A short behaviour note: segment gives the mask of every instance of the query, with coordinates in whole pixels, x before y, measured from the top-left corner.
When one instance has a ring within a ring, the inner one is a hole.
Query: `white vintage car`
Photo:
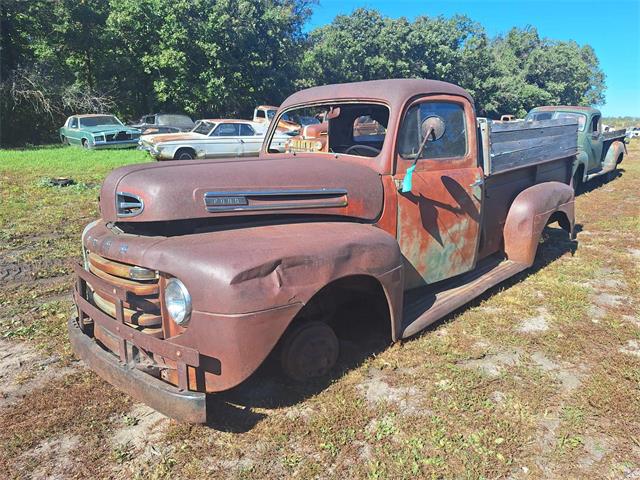
[[[248,157],[257,156],[262,146],[265,133],[265,126],[247,120],[225,119],[205,119],[197,122],[195,127],[190,132],[166,134],[144,135],[140,137],[139,148],[149,151],[152,156],[158,160],[180,160],[233,157]],[[274,139],[281,151],[285,152],[285,142],[291,138],[287,135],[278,134]]]

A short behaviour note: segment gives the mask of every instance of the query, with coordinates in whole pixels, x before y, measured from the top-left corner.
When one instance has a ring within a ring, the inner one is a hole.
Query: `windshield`
[[[586,123],[586,115],[584,114],[571,112],[553,111],[532,111],[527,114],[525,121],[537,121],[553,119],[575,119],[578,123],[578,127],[580,131],[583,131]]]
[[[188,116],[184,115],[160,115],[158,120],[158,124],[161,125],[178,126],[184,128],[191,128],[194,126],[194,122]]]
[[[122,124],[115,116],[109,115],[103,115],[99,116],[96,116],[80,118],[80,127],[90,127],[106,125],[111,125],[122,126]]]
[[[308,106],[289,110],[278,118],[278,125],[275,132],[279,134],[288,132],[293,135],[285,144],[284,149],[287,153],[308,152],[336,154],[344,154],[368,157],[376,157],[381,151],[386,135],[386,131],[389,118],[389,109],[384,105],[368,103],[337,103],[328,105]],[[270,140],[268,152],[273,153],[280,151],[278,135],[274,135]]]
[[[202,135],[207,135],[212,131],[215,126],[215,124],[209,122],[203,121],[199,121],[196,125],[191,131],[195,133],[204,134]]]

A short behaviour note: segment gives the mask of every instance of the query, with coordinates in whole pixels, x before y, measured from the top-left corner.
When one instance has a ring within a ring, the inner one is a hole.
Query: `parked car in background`
[[[624,143],[625,131],[619,130],[604,132],[602,125],[602,116],[600,111],[594,108],[578,106],[541,106],[533,109],[527,114],[525,121],[537,121],[553,119],[571,118],[577,120],[579,125],[578,132],[578,146],[579,152],[573,166],[573,182],[574,189],[578,190],[583,183],[601,176],[608,180],[615,178],[617,165],[621,163],[626,152],[626,147]]]
[[[68,117],[63,127],[60,128],[59,132],[61,143],[69,145],[79,145],[87,149],[100,148],[121,148],[136,147],[141,133],[139,129],[125,126],[116,116],[105,114],[85,114],[83,115],[76,115]]]
[[[284,133],[299,134],[302,127],[321,123],[323,120],[310,116],[295,116],[285,113],[280,118],[278,123],[277,132]],[[254,110],[253,122],[257,124],[262,125],[266,128],[270,123],[277,111],[277,106],[261,105]]]
[[[245,157],[257,156],[263,143],[264,133],[262,126],[247,120],[225,119],[207,119],[199,121],[197,125],[192,131],[185,133],[150,135],[145,135],[140,138],[140,147],[149,151],[152,156],[158,160],[187,160],[201,158]],[[281,140],[281,147],[284,152],[284,142],[290,137],[284,136]]]
[[[626,137],[629,138],[639,138],[640,136],[640,127],[631,127],[626,130]]]
[[[556,222],[570,234],[574,226],[574,193],[569,184],[577,143],[577,124],[573,119],[485,124],[486,130],[477,129],[473,98],[464,89],[438,80],[383,80],[317,87],[296,93],[286,100],[273,122],[285,114],[315,117],[324,112],[328,128],[307,125],[307,139],[298,152],[282,153],[276,127],[272,122],[258,159],[243,161],[170,162],[164,165],[128,165],[110,173],[100,192],[100,218],[86,226],[81,240],[85,266],[75,265],[74,298],[79,316],[67,323],[72,350],[108,382],[165,414],[183,421],[206,422],[207,394],[229,390],[247,379],[270,355],[293,380],[302,381],[330,373],[339,357],[342,331],[356,338],[379,321],[386,323],[390,341],[405,340],[510,277],[532,266],[545,225]],[[354,136],[354,124],[368,114],[386,129],[384,136]],[[329,145],[319,152],[316,143]]]
[[[158,113],[143,116],[137,123],[131,125],[132,127],[140,129],[143,135],[161,133],[174,133],[191,131],[195,125],[194,121],[186,115],[182,114],[174,114]]]
[[[517,117],[515,115],[505,114],[507,115],[503,115],[500,117],[500,121],[504,122],[513,121],[517,120]]]

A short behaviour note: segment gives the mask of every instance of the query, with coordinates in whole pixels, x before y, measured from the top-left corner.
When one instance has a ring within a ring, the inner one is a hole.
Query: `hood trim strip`
[[[240,191],[213,191],[204,193],[204,203],[207,211],[213,212],[250,211],[329,208],[343,207],[348,206],[347,189],[286,189],[284,190]],[[296,197],[296,199],[267,204],[249,204],[249,197]],[[236,201],[225,204],[214,204],[215,199],[232,199]],[[315,202],[310,202],[303,197],[324,197]]]

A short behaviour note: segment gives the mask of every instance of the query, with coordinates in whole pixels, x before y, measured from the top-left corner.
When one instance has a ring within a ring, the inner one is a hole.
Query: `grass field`
[[[71,356],[64,326],[72,312],[70,264],[80,257],[79,239],[83,226],[97,216],[98,183],[116,166],[148,159],[137,151],[88,152],[73,148],[48,148],[25,151],[0,151],[0,391],[0,476],[11,478],[289,478],[621,478],[640,479],[640,200],[640,142],[634,142],[617,178],[608,183],[594,182],[577,199],[578,246],[556,229],[548,229],[533,268],[493,290],[410,341],[390,346],[374,336],[372,345],[343,344],[359,361],[344,362],[332,378],[303,386],[292,384],[265,368],[241,387],[210,399],[215,418],[209,426],[183,426],[126,397],[97,377]],[[69,187],[50,187],[52,177],[72,177],[77,183]]]

